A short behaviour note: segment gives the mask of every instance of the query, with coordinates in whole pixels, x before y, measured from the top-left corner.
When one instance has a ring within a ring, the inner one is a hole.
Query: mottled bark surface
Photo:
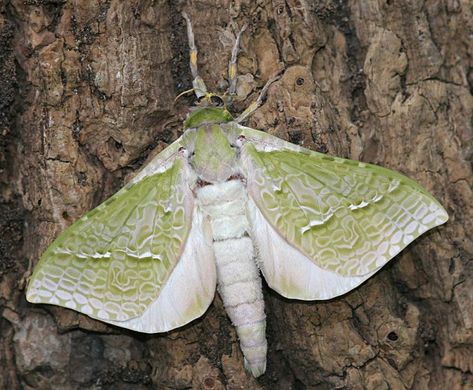
[[[49,389],[245,388],[460,389],[473,388],[473,239],[472,152],[473,76],[472,7],[468,0],[258,1],[165,1],[5,0],[0,3],[0,330],[0,388]],[[450,214],[450,221],[420,238],[367,283],[343,297],[327,302],[305,303],[285,300],[265,287],[269,349],[267,373],[256,381],[245,372],[236,336],[218,297],[202,318],[181,329],[163,335],[142,335],[107,326],[65,309],[31,305],[24,300],[25,273],[57,235],[72,222],[117,190],[130,174],[181,134],[181,124],[192,98],[172,102],[178,93],[190,87],[185,27],[179,12],[184,8],[194,21],[201,73],[210,88],[217,89],[224,80],[235,28],[247,23],[239,59],[239,95],[247,99],[236,108],[247,106],[270,75],[282,70],[282,78],[272,86],[266,103],[251,119],[248,124],[318,151],[375,163],[398,170],[420,182],[437,197]]]

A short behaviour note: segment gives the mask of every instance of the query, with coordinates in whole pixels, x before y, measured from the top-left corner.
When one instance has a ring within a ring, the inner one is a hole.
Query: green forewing
[[[128,185],[68,228],[44,253],[34,271],[26,296],[30,302],[61,305],[84,313],[97,319],[123,321],[140,315],[156,299],[182,253],[191,225],[193,205],[193,197],[187,181],[187,168],[182,159],[177,158],[167,170],[144,178],[136,184]]]
[[[378,166],[321,154],[291,145],[262,132],[243,128],[249,141],[243,146],[242,159],[247,179],[248,192],[269,223],[293,246],[301,251],[318,266],[344,276],[364,275],[378,269],[424,232],[445,222],[449,218],[441,205],[425,190],[415,182],[398,173]]]

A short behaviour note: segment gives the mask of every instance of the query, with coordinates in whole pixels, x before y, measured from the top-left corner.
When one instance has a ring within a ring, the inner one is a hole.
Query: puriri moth
[[[382,167],[314,152],[241,124],[261,103],[261,98],[234,120],[227,107],[236,90],[236,63],[241,31],[236,40],[229,65],[229,93],[221,97],[208,91],[197,70],[197,54],[190,19],[185,15],[187,21],[193,89],[199,101],[183,124],[185,131],[181,137],[154,158],[121,190],[66,229],[47,249],[34,269],[27,290],[29,302],[59,305],[78,311],[96,319],[131,330],[148,333],[165,332],[184,325],[201,316],[211,304],[217,287],[228,314],[236,328],[247,369],[256,377],[265,373],[267,344],[265,333],[266,325],[260,271],[270,287],[285,297],[304,300],[322,300],[334,298],[351,290],[370,277],[411,242],[426,231],[446,222],[449,217],[441,205],[417,183],[398,173]]]

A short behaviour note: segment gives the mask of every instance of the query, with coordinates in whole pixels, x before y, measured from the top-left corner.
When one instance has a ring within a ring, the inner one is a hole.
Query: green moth
[[[347,293],[370,277],[411,242],[426,231],[446,222],[449,217],[441,205],[421,186],[401,174],[378,166],[317,153],[239,124],[261,105],[261,97],[235,120],[225,106],[236,90],[236,63],[241,31],[236,40],[229,66],[229,92],[223,98],[209,92],[197,72],[197,53],[190,19],[186,15],[194,92],[200,101],[184,123],[185,133],[143,168],[124,188],[69,227],[50,245],[35,268],[27,289],[27,301],[64,306],[111,324],[145,333],[165,332],[184,325],[201,316],[212,302],[217,286],[228,314],[236,328],[247,369],[256,377],[266,370],[266,325],[260,271],[270,287],[285,297],[306,300],[325,300]]]

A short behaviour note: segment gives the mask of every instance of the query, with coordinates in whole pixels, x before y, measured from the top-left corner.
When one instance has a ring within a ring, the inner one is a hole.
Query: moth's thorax
[[[233,120],[231,115],[226,108],[220,107],[198,107],[193,109],[189,114],[187,118],[184,123],[184,127],[185,129],[198,127],[204,124],[219,123],[223,123],[228,122]]]
[[[205,124],[196,129],[194,148],[193,153],[190,157],[190,164],[199,178],[204,181],[211,183],[223,182],[232,176],[237,173],[237,153],[230,143],[223,128],[218,124]]]

